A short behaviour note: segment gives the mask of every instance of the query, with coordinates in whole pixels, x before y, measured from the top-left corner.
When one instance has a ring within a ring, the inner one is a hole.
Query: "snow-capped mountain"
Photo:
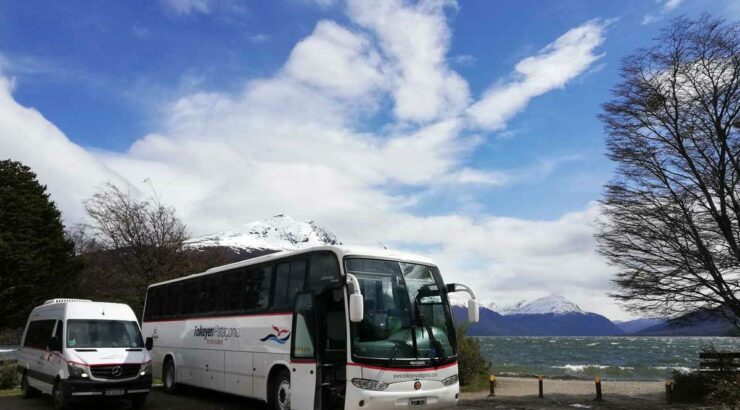
[[[523,300],[517,303],[499,309],[498,312],[503,315],[519,315],[542,314],[554,314],[559,315],[571,313],[584,313],[576,304],[565,298],[559,295],[552,295],[527,302]]]
[[[480,336],[499,335],[524,336],[595,336],[624,334],[622,330],[615,325],[606,317],[593,313],[583,311],[574,303],[557,294],[527,302],[523,301],[497,310],[495,304],[489,307],[482,304],[480,311],[480,322],[469,326],[468,334]],[[456,321],[461,322],[467,321],[466,306],[455,305],[452,310]]]
[[[225,247],[240,250],[246,249],[263,250],[294,250],[312,246],[329,245],[340,245],[341,243],[333,233],[319,226],[312,221],[298,222],[289,216],[280,214],[261,221],[248,223],[238,228],[196,238],[190,239],[189,244],[193,248],[216,247]]]

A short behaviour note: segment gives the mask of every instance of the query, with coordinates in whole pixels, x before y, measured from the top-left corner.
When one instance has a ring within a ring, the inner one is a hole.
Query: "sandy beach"
[[[496,387],[496,397],[488,398],[488,391],[463,393],[458,408],[469,409],[491,408],[504,409],[562,409],[585,408],[614,409],[659,409],[682,408],[697,408],[696,406],[671,404],[665,402],[665,383],[661,381],[602,381],[603,402],[595,401],[595,386],[593,381],[585,380],[568,380],[544,379],[544,398],[538,398],[538,382],[536,378],[498,377]]]

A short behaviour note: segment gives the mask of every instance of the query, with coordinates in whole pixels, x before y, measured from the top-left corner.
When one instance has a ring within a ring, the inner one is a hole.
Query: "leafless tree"
[[[205,270],[209,267],[224,263],[228,260],[222,249],[193,249],[186,246],[189,236],[186,226],[177,216],[174,208],[165,205],[156,197],[144,200],[136,200],[131,194],[109,183],[104,185],[85,204],[88,215],[94,223],[90,225],[79,225],[67,234],[75,241],[76,249],[86,264],[80,282],[79,291],[82,296],[128,303],[137,311],[141,313],[146,287],[150,284]]]
[[[615,280],[618,289],[613,296],[633,310],[674,316],[698,310],[717,308],[740,327],[740,179],[740,24],[704,16],[697,20],[677,19],[661,33],[653,47],[639,50],[623,62],[620,82],[613,91],[614,99],[603,106],[604,112],[600,117],[605,124],[609,157],[617,163],[616,176],[607,186],[603,201],[604,217],[598,237],[601,253],[620,269]]]

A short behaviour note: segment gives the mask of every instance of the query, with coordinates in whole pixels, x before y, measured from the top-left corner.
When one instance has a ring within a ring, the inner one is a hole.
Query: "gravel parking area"
[[[662,409],[696,409],[696,406],[678,405],[666,405],[659,395],[648,395],[639,397],[619,395],[613,395],[603,402],[594,402],[592,397],[580,395],[550,394],[543,399],[532,396],[512,396],[488,398],[482,393],[465,393],[457,408],[467,410],[490,409],[542,410],[547,409]],[[156,387],[149,396],[145,409],[150,410],[245,410],[267,410],[263,402],[216,392],[194,388],[185,388],[177,395],[169,395]],[[25,400],[16,395],[11,397],[0,397],[0,410],[53,410],[51,399],[47,396]],[[126,410],[130,408],[128,402],[120,401],[104,405],[105,410]],[[98,409],[103,408],[98,402],[83,406],[74,406],[73,409]]]

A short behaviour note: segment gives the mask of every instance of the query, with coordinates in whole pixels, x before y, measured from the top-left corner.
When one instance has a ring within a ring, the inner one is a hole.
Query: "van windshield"
[[[112,348],[116,347],[135,348],[142,348],[144,345],[140,331],[137,322],[133,321],[101,320],[67,320],[67,348]]]

